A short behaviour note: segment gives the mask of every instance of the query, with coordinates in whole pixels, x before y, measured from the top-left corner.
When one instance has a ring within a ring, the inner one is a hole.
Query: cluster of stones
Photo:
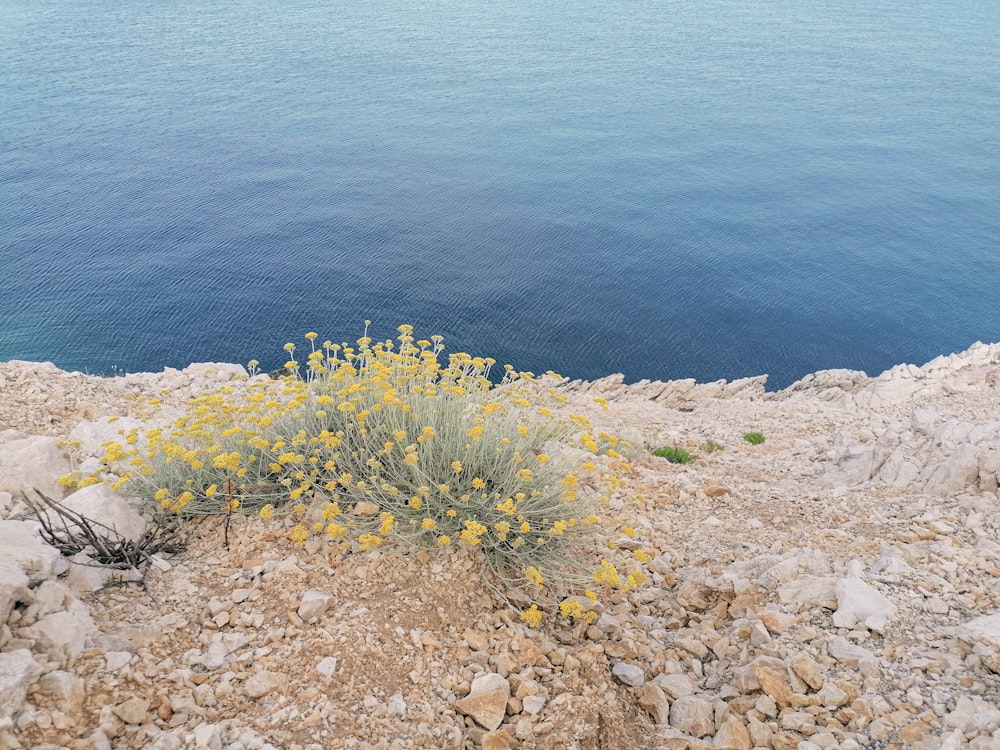
[[[202,526],[184,555],[158,562],[146,581],[151,597],[138,586],[107,589],[109,573],[44,545],[18,498],[31,487],[63,499],[57,478],[71,467],[54,435],[81,441],[81,453],[92,455],[129,420],[150,418],[137,395],[164,397],[166,414],[188,397],[241,371],[216,364],[105,381],[16,362],[0,366],[0,376],[18,397],[0,401],[0,419],[28,406],[33,414],[0,437],[0,550],[0,746],[82,750],[108,747],[211,750],[355,748],[600,748],[829,750],[865,748],[984,749],[1000,746],[1000,520],[995,459],[1000,441],[1000,345],[978,346],[919,368],[903,365],[875,378],[851,371],[819,372],[778,393],[764,393],[762,379],[702,385],[684,382],[623,385],[621,378],[562,386],[579,411],[638,446],[684,445],[697,456],[693,464],[676,465],[635,452],[631,484],[639,499],[613,497],[609,508],[637,533],[615,540],[619,548],[652,551],[648,585],[595,604],[580,599],[594,621],[549,619],[535,631],[480,585],[474,555],[458,551],[402,558],[376,551],[342,557],[315,541],[298,551],[279,526],[234,521],[226,550],[218,526]],[[141,535],[145,522],[105,487],[90,487],[63,501],[125,536]],[[752,447],[740,438],[751,429],[767,434],[766,444]],[[42,403],[59,400],[73,408],[42,415]],[[726,445],[724,452],[701,451],[707,439]],[[113,425],[96,417],[104,412],[121,417]]]

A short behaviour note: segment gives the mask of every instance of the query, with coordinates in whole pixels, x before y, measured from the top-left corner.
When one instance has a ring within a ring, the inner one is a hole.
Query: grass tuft
[[[668,462],[676,464],[685,464],[694,461],[694,457],[685,449],[677,446],[671,446],[667,447],[662,447],[652,451],[652,455],[666,459]]]

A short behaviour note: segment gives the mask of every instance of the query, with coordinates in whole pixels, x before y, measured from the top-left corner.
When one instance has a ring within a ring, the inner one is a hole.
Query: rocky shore
[[[405,556],[376,551],[346,555],[314,544],[297,547],[277,521],[234,520],[226,547],[219,518],[190,524],[186,551],[158,557],[145,585],[114,585],[115,574],[66,557],[42,541],[21,497],[34,488],[123,530],[132,512],[102,486],[69,494],[57,479],[72,468],[64,440],[79,441],[83,461],[122,428],[177,415],[187,399],[243,374],[237,365],[199,364],[180,370],[103,379],[18,360],[0,367],[0,748],[303,750],[338,748],[522,748],[783,750],[1000,748],[1000,344],[980,345],[920,366],[901,365],[877,377],[846,370],[816,372],[780,392],[764,392],[765,378],[705,384],[682,381],[623,384],[621,376],[560,386],[576,409],[635,445],[628,490],[613,502],[638,533],[618,541],[654,551],[647,584],[604,603],[593,624],[549,620],[532,630],[480,582],[475,557],[463,551]],[[696,460],[676,465],[649,455],[649,447],[684,446]],[[767,436],[759,446],[742,439],[749,431]]]

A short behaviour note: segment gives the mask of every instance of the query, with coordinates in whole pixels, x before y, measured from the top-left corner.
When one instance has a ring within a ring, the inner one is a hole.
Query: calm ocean
[[[155,370],[201,360],[282,362],[281,345],[312,329],[336,341],[357,338],[367,317],[377,338],[394,336],[397,324],[413,323],[419,336],[442,333],[448,346],[530,369],[590,378],[623,371],[628,379],[731,378],[768,373],[777,388],[815,369],[845,367],[876,373],[900,361],[918,362],[1000,336],[1000,2],[993,0],[619,0],[242,1],[0,0],[0,359],[38,359],[92,372]]]

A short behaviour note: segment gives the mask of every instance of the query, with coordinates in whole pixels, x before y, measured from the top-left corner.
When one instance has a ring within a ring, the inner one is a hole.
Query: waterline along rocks
[[[403,554],[378,548],[349,554],[318,541],[295,545],[279,519],[209,517],[186,525],[186,549],[155,554],[141,586],[132,572],[97,566],[84,550],[66,555],[43,541],[23,496],[37,489],[126,539],[141,539],[147,523],[103,484],[72,492],[58,478],[75,468],[87,471],[105,442],[134,427],[176,419],[190,398],[246,375],[242,367],[217,363],[106,379],[61,371],[49,364],[12,361],[0,369],[0,747],[201,749],[454,748],[734,749],[1000,748],[1000,345],[978,345],[919,367],[903,364],[875,378],[849,369],[814,373],[778,393],[764,392],[765,378],[704,384],[687,381],[623,384],[621,377],[562,383],[557,390],[596,425],[630,440],[628,488],[607,505],[630,532],[613,541],[620,549],[645,551],[647,583],[594,604],[581,595],[533,628],[479,579],[474,549]],[[683,446],[695,459],[680,465],[650,455],[659,446]],[[752,431],[767,437],[759,446],[741,439]]]

